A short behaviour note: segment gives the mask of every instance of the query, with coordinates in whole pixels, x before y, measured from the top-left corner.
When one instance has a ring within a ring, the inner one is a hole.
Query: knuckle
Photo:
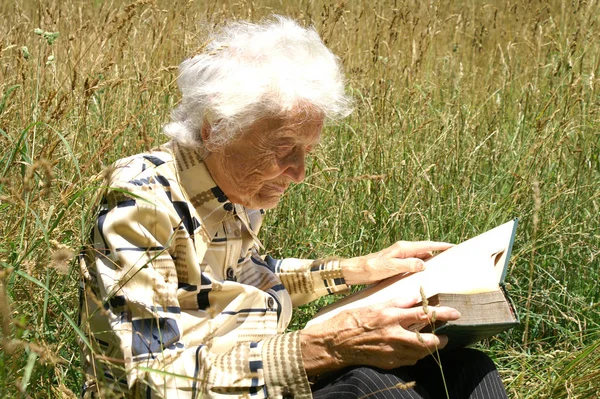
[[[380,309],[380,314],[379,316],[384,324],[388,324],[393,323],[395,324],[395,320],[397,319],[397,312],[398,311],[393,308],[389,307],[384,307]]]
[[[402,249],[406,247],[407,243],[407,241],[398,241],[393,245],[398,249]]]
[[[406,241],[397,241],[394,245],[394,250],[396,251],[398,256],[402,258],[406,257],[406,253],[407,253],[409,247],[409,243]]]
[[[427,314],[423,306],[421,306],[414,308],[415,310],[415,315],[418,320],[422,320],[427,318],[428,315]]]

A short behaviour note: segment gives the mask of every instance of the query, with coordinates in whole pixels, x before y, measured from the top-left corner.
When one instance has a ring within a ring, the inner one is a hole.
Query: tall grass
[[[518,215],[521,220],[508,282],[523,321],[522,326],[479,345],[496,359],[512,398],[591,398],[600,396],[600,307],[600,217],[600,4],[596,1],[518,1],[502,2],[452,1],[296,2],[284,5],[274,1],[237,2],[139,1],[134,3],[108,2],[47,2],[22,1],[0,3],[0,20],[5,31],[0,41],[0,295],[2,343],[0,354],[0,397],[74,397],[81,384],[77,343],[78,266],[73,257],[89,232],[95,192],[103,180],[96,175],[113,160],[161,144],[160,128],[180,97],[175,86],[176,65],[203,45],[203,32],[228,19],[259,19],[274,12],[314,25],[344,65],[357,110],[345,122],[327,128],[322,144],[310,163],[306,182],[293,188],[266,222],[262,239],[274,256],[359,255],[400,240],[432,239],[459,242]],[[292,326],[297,328],[331,297],[299,310]]]

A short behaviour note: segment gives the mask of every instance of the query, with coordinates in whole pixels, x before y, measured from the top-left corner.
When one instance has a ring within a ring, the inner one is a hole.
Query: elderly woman
[[[181,63],[178,82],[183,98],[165,132],[173,140],[158,149],[117,161],[111,169],[110,178],[92,234],[92,244],[82,260],[85,288],[82,295],[81,322],[90,340],[83,343],[88,380],[84,388],[85,395],[183,398],[225,397],[318,398],[369,397],[436,398],[450,396],[454,398],[501,398],[507,396],[492,362],[480,352],[465,349],[441,354],[445,383],[431,354],[447,343],[446,337],[407,331],[408,325],[431,318],[422,308],[412,308],[417,299],[392,301],[368,308],[343,313],[325,322],[300,331],[286,332],[294,307],[328,294],[344,291],[352,284],[369,284],[399,273],[420,271],[431,252],[447,249],[450,244],[434,242],[399,242],[379,252],[350,259],[275,259],[261,257],[258,236],[265,209],[274,208],[291,183],[300,183],[305,177],[305,156],[318,144],[324,123],[344,117],[350,112],[339,63],[312,29],[304,29],[288,19],[277,17],[260,24],[231,23],[213,37],[202,53]],[[437,320],[452,320],[461,317],[455,309],[437,308]]]

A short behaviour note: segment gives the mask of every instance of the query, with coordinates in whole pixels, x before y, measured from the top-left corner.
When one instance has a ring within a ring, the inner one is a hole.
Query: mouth
[[[283,194],[286,191],[287,187],[288,186],[283,186],[272,184],[268,184],[263,187],[270,191],[273,191],[279,194]]]

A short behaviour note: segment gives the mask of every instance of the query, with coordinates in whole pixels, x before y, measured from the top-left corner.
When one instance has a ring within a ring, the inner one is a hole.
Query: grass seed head
[[[10,336],[10,323],[12,319],[9,299],[3,281],[0,281],[0,317],[1,321],[0,323],[2,334],[5,339]]]
[[[26,174],[24,178],[24,185],[25,191],[32,191],[35,186],[35,177],[36,171],[40,170],[44,178],[40,184],[41,190],[40,194],[45,195],[49,193],[52,183],[54,176],[51,163],[44,159],[39,159],[32,164],[27,170]]]
[[[76,399],[79,397],[73,393],[74,392],[62,383],[60,383],[58,387],[59,388],[53,387],[54,392],[56,395],[56,397],[61,397],[64,399]]]
[[[58,273],[64,275],[68,273],[69,269],[69,265],[74,256],[74,252],[68,248],[62,247],[53,252],[51,258],[51,267],[55,268]]]
[[[415,333],[419,342],[423,344],[425,344],[425,342],[419,331],[415,331]]]
[[[416,385],[416,383],[415,381],[412,381],[404,383],[399,383],[394,386],[397,388],[403,390],[413,389]]]
[[[425,314],[428,314],[429,309],[428,308],[428,300],[424,290],[422,286],[420,288],[420,293],[422,301],[422,307]]]

